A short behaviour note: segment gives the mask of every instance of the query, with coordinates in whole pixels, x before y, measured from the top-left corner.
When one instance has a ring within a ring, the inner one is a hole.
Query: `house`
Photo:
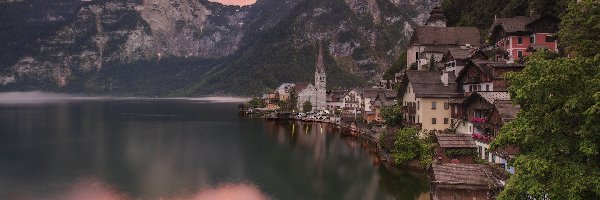
[[[465,96],[470,96],[471,93],[477,91],[506,91],[509,85],[507,80],[502,76],[507,72],[513,72],[520,71],[524,68],[524,64],[514,63],[509,63],[501,61],[494,61],[473,59],[468,61],[464,69],[459,74],[456,80],[458,83]]]
[[[454,72],[456,77],[457,77],[462,70],[471,59],[486,60],[488,59],[487,55],[483,51],[479,49],[466,47],[459,47],[457,48],[449,48],[446,52],[442,57],[441,61],[444,65],[444,68],[439,70],[445,70],[450,72]]]
[[[423,130],[444,130],[450,127],[451,110],[450,109],[450,101],[457,98],[461,98],[462,94],[454,80],[454,73],[450,73],[446,71],[407,71],[403,81],[399,92],[403,111],[406,125],[415,125]]]
[[[282,101],[286,101],[290,98],[292,90],[292,88],[296,85],[293,83],[284,83],[280,85],[275,91],[279,96],[279,100]]]
[[[537,16],[533,13],[529,16],[517,16],[509,18],[495,18],[494,22],[490,28],[489,34],[491,41],[491,43],[497,51],[496,56],[496,60],[521,60],[531,52],[540,49],[547,49],[551,51],[558,52],[558,43],[556,39],[556,35],[560,21],[560,19],[556,17],[548,15],[542,16]]]
[[[353,114],[361,112],[363,103],[362,100],[362,89],[360,88],[355,88],[351,90],[343,97],[344,109],[345,113],[351,113]]]
[[[431,200],[449,200],[464,199],[483,200],[494,199],[504,187],[506,178],[501,174],[497,172],[489,165],[477,164],[433,164],[431,168]]]
[[[375,121],[379,122],[383,122],[383,119],[381,115],[381,109],[391,106],[396,105],[397,101],[396,99],[397,97],[397,92],[396,92],[392,90],[379,90],[376,96],[373,100],[371,100],[372,109],[370,117],[365,117],[365,118],[368,122]]]
[[[411,66],[415,62],[421,71],[428,62],[432,56],[436,62],[439,62],[449,48],[466,47],[479,47],[481,42],[479,30],[475,27],[448,27],[426,26],[418,26],[411,37],[407,51],[407,66]]]
[[[475,164],[474,155],[469,152],[475,152],[477,147],[474,141],[470,135],[461,134],[436,133],[435,136],[436,136],[438,148],[436,148],[435,157],[439,163],[456,163],[471,164]]]
[[[371,103],[377,96],[379,92],[383,90],[384,89],[378,88],[362,88],[361,90],[362,92],[361,96],[362,98],[361,103],[362,101],[361,110],[368,112],[369,112],[373,111],[373,107]]]
[[[346,89],[335,89],[328,92],[327,93],[326,106],[327,104],[326,109],[334,113],[337,111],[341,112],[342,111],[344,107],[344,103],[343,99],[345,95],[350,91]]]
[[[471,135],[474,140],[477,147],[478,157],[492,163],[498,164],[505,168],[509,172],[514,173],[514,169],[506,165],[510,156],[512,156],[516,153],[512,150],[506,150],[501,153],[490,151],[490,144],[498,134],[500,132],[500,128],[511,120],[515,118],[521,107],[512,104],[509,93],[507,92],[474,92],[471,96],[464,100],[462,104],[461,113],[460,117],[454,118],[459,121],[457,131],[461,134]]]

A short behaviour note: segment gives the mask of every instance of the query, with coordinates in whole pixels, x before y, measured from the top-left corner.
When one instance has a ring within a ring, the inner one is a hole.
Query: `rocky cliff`
[[[3,10],[15,12],[36,7],[40,9],[36,14],[22,14],[15,24],[1,24],[4,28],[26,27],[36,23],[41,24],[34,34],[30,34],[34,28],[25,29],[28,39],[11,43],[0,51],[10,52],[10,45],[23,48],[16,53],[9,54],[0,64],[0,90],[38,89],[69,92],[133,95],[172,95],[181,96],[218,94],[239,95],[255,94],[275,87],[282,82],[311,81],[317,44],[320,40],[328,47],[326,59],[330,87],[363,85],[379,77],[383,71],[405,46],[414,26],[422,22],[435,2],[427,0],[260,0],[254,5],[245,7],[227,6],[202,0],[102,0],[85,2],[59,1],[49,7],[40,6],[49,3],[40,0],[3,3]],[[0,35],[5,40],[16,35]]]

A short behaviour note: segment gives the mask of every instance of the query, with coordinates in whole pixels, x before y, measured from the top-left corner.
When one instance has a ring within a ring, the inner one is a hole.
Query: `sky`
[[[227,5],[248,5],[252,4],[256,2],[256,0],[208,0],[214,2],[218,2]]]

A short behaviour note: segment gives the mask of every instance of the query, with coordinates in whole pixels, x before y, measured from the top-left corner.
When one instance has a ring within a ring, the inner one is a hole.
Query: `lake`
[[[47,102],[21,102],[0,103],[0,199],[67,199],[241,199],[429,199],[429,184],[424,176],[405,170],[395,174],[376,164],[373,155],[363,148],[363,142],[341,137],[340,130],[330,125],[295,122],[270,122],[257,118],[243,118],[238,116],[237,103],[192,99],[78,99],[63,100],[59,99]]]

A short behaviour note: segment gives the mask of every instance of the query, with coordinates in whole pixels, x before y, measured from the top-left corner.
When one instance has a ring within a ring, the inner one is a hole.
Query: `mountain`
[[[318,42],[326,47],[325,61],[328,75],[328,87],[361,86],[381,77],[382,73],[406,45],[414,26],[423,22],[436,1],[426,0],[259,0],[252,6],[226,6],[204,0],[109,0],[76,1],[15,0],[2,3],[0,17],[1,37],[0,90],[44,90],[74,93],[149,96],[249,95],[257,94],[273,88],[284,82],[312,81]]]

